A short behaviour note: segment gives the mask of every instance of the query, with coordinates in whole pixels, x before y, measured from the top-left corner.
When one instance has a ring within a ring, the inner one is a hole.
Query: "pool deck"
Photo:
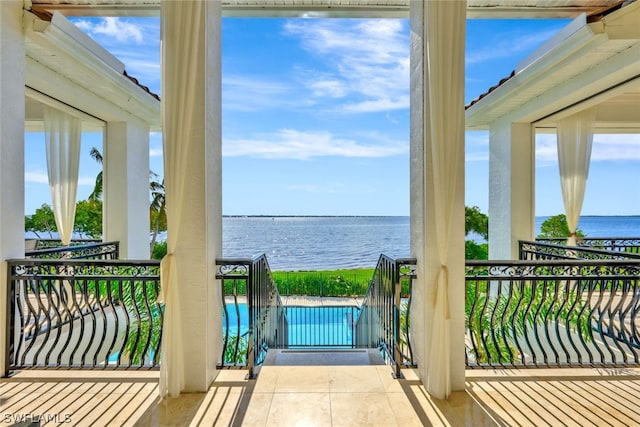
[[[361,297],[322,297],[298,295],[294,295],[290,296],[281,296],[281,300],[284,306],[305,307],[324,307],[347,306],[360,307],[364,299]],[[246,304],[247,300],[245,296],[237,296],[236,299],[239,304]],[[225,302],[228,304],[234,303],[234,296],[225,296]]]

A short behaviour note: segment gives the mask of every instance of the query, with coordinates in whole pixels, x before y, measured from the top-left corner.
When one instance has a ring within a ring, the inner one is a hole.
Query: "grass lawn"
[[[370,282],[373,276],[374,268],[363,268],[359,269],[324,270],[312,271],[275,271],[271,273],[281,295],[335,296],[360,296],[366,294]]]

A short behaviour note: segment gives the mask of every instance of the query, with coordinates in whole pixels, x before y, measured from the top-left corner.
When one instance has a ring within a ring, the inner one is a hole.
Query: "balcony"
[[[467,265],[467,355],[466,388],[445,401],[431,398],[406,359],[407,348],[393,344],[403,329],[398,321],[403,305],[387,295],[403,294],[395,267],[382,266],[376,293],[368,295],[370,314],[359,317],[375,319],[365,341],[371,340],[397,364],[373,366],[320,365],[312,366],[263,366],[263,349],[284,346],[283,336],[264,328],[255,334],[258,345],[248,346],[241,366],[223,366],[207,393],[189,393],[162,401],[158,400],[159,335],[150,332],[161,324],[163,310],[154,303],[158,292],[157,262],[142,266],[115,260],[18,260],[9,262],[13,293],[13,345],[9,346],[15,375],[0,380],[0,423],[10,424],[41,416],[41,424],[70,423],[74,425],[337,425],[545,425],[633,425],[640,415],[640,374],[638,341],[639,255],[616,254],[615,260],[602,259],[601,249],[567,248],[526,241],[522,247],[523,261],[471,263]],[[233,279],[224,278],[230,299],[239,301],[238,293],[247,292],[249,276],[268,277],[262,257],[254,264],[236,260],[235,265],[246,265],[247,269],[234,270]],[[265,325],[281,325],[284,311],[270,304],[279,298],[270,290],[263,289],[243,299],[256,302],[255,318]],[[106,320],[96,320],[110,314],[128,331],[122,339],[105,334]],[[79,333],[99,344],[86,346],[74,337]],[[247,379],[247,370],[254,369],[258,379]],[[49,345],[28,345],[40,339]],[[401,366],[404,378],[395,379]],[[79,346],[87,351],[68,351]]]

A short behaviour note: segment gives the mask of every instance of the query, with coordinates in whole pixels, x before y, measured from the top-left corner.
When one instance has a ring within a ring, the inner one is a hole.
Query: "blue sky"
[[[407,20],[282,19],[223,19],[223,213],[229,215],[409,215],[409,26]],[[466,102],[478,96],[511,72],[516,64],[567,24],[567,20],[469,20],[467,32]],[[624,135],[596,136],[583,214],[600,215],[640,215],[640,137]],[[127,72],[160,94],[159,25],[158,18],[72,18],[75,23],[125,64]],[[536,147],[536,215],[552,215],[563,212],[553,135],[539,135]],[[468,131],[466,141],[466,204],[488,210],[488,133]],[[43,155],[44,137],[39,134],[27,134],[26,213],[30,214],[43,203],[50,203]],[[87,154],[92,146],[101,147],[101,134],[84,134],[78,199],[84,199],[90,192],[99,167]],[[153,171],[162,174],[161,135],[151,135],[150,163]]]

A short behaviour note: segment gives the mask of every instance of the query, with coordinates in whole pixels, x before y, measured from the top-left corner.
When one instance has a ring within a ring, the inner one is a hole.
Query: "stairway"
[[[262,366],[353,366],[384,365],[385,363],[378,349],[269,349]]]

